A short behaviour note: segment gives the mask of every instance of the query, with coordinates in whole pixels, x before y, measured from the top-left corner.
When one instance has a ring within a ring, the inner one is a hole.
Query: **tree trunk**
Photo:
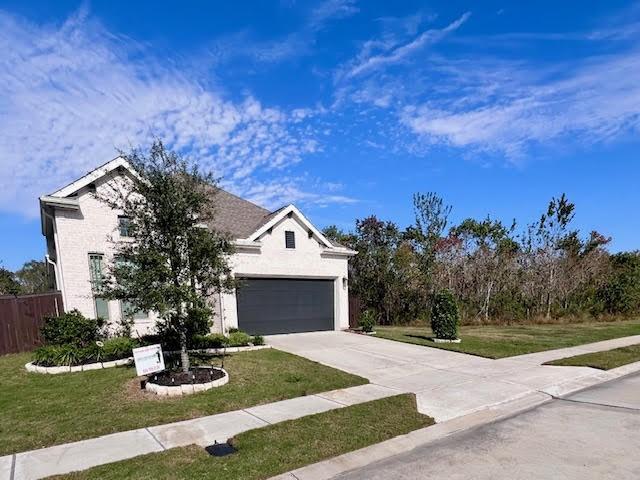
[[[182,371],[186,373],[190,368],[190,363],[187,348],[187,338],[185,329],[182,327],[180,333],[180,355]]]

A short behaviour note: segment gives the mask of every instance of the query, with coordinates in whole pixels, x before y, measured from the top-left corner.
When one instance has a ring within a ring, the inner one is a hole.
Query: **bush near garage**
[[[359,326],[363,332],[368,333],[373,332],[375,324],[375,314],[372,309],[368,309],[363,311],[359,319]]]

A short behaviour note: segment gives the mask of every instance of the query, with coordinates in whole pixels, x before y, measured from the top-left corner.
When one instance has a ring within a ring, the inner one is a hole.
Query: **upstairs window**
[[[103,271],[103,256],[104,255],[100,254],[93,253],[89,255],[90,279],[93,291],[98,293],[102,289],[104,280]]]
[[[285,231],[285,247],[288,249],[295,249],[295,233],[292,231]]]
[[[118,225],[120,236],[125,237],[130,237],[130,220],[128,217],[124,216],[118,216]]]

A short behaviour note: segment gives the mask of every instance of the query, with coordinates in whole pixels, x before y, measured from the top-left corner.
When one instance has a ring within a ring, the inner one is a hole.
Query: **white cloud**
[[[205,83],[196,81],[192,72],[169,61],[155,60],[144,47],[110,33],[83,11],[70,18],[61,26],[45,26],[32,24],[0,11],[0,138],[0,209],[33,215],[37,214],[37,197],[54,190],[116,155],[116,149],[147,144],[153,136],[159,137],[172,147],[197,158],[203,166],[227,178],[230,185],[239,185],[258,173],[271,185],[284,169],[300,161],[304,156],[320,149],[312,127],[304,123],[302,111],[291,113],[275,108],[268,108],[251,96],[240,102],[229,101]]]
[[[511,79],[494,79],[486,84],[479,82],[469,88],[468,82],[455,76],[448,78],[449,83],[457,87],[465,95],[435,98],[414,106],[405,106],[400,113],[401,121],[429,143],[442,143],[458,147],[469,147],[500,153],[513,160],[526,154],[527,150],[534,144],[549,146],[558,139],[579,140],[583,145],[595,142],[605,142],[628,133],[638,133],[640,125],[640,51],[636,50],[617,55],[593,58],[581,64],[564,65],[569,74],[556,70],[550,79],[532,71],[512,72]],[[482,77],[482,72],[471,73],[468,68],[463,74]],[[486,89],[487,84],[491,85],[490,95]]]
[[[411,41],[402,45],[390,48],[385,52],[381,54],[369,55],[370,50],[375,43],[367,42],[364,46],[363,51],[353,65],[351,65],[344,76],[348,79],[374,71],[389,65],[395,64],[405,59],[426,46],[437,42],[449,33],[457,30],[460,26],[466,22],[470,15],[470,12],[466,12],[459,18],[442,29],[430,29],[424,32]],[[388,46],[383,44],[383,48]]]

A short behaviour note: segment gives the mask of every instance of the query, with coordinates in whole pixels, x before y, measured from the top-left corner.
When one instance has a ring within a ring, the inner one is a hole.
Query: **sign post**
[[[143,376],[158,372],[165,369],[164,358],[163,359],[162,349],[160,344],[156,344],[133,349],[133,353],[137,374],[139,376]]]

